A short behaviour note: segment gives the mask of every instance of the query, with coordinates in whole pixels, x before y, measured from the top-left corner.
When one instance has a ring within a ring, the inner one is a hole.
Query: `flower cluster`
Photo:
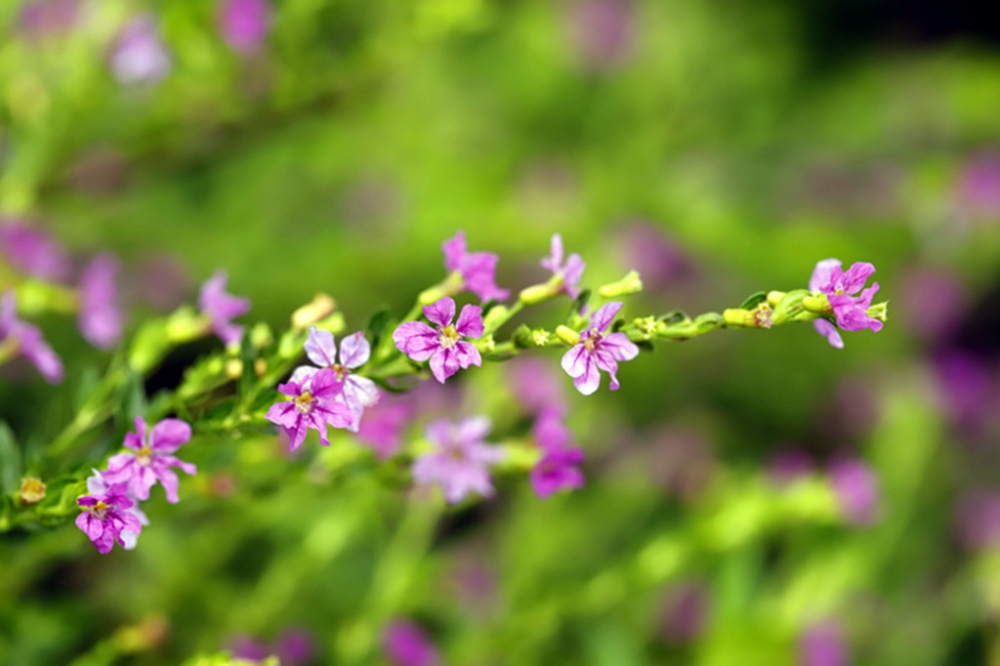
[[[835,348],[843,348],[844,343],[838,329],[853,332],[869,329],[876,333],[882,329],[883,323],[868,314],[874,295],[880,290],[877,282],[867,289],[864,288],[868,278],[875,273],[875,267],[871,263],[859,262],[855,263],[845,272],[840,261],[836,259],[826,259],[817,263],[809,283],[809,290],[814,293],[826,295],[836,321],[836,326],[828,320],[822,318],[814,320],[814,328]]]

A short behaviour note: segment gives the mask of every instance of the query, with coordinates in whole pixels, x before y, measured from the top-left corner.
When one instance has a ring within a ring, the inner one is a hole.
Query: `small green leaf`
[[[7,494],[16,492],[19,488],[23,472],[21,452],[14,435],[6,422],[0,420],[0,493]]]
[[[592,291],[589,289],[584,289],[572,303],[571,308],[570,317],[578,314],[589,302]]]
[[[748,310],[752,310],[758,306],[761,303],[767,300],[767,292],[759,291],[748,297],[740,306],[741,309]]]
[[[366,328],[373,349],[377,349],[384,335],[386,328],[389,323],[391,316],[389,310],[384,307],[376,311],[369,319]]]
[[[670,325],[680,323],[690,318],[683,311],[672,311],[657,318],[657,321],[661,322],[667,325]]]

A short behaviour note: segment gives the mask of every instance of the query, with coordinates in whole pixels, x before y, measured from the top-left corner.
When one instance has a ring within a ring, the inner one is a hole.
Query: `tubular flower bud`
[[[298,330],[304,330],[326,318],[333,313],[336,308],[336,301],[331,297],[324,293],[319,293],[313,298],[311,302],[297,309],[293,314],[291,318],[292,327]]]
[[[640,274],[636,271],[632,269],[627,275],[617,282],[605,285],[599,288],[599,294],[605,298],[616,298],[627,295],[638,293],[642,291],[643,285]]]

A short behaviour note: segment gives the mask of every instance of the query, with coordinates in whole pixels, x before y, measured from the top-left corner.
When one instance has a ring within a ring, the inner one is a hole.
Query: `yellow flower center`
[[[314,398],[309,392],[304,392],[294,399],[296,409],[303,414],[307,414],[311,411]]]
[[[439,338],[439,342],[442,347],[447,349],[455,346],[458,341],[460,336],[453,326],[449,325],[440,330]]]
[[[338,382],[344,382],[346,377],[349,373],[348,369],[339,364],[335,364],[330,367],[335,373]]]
[[[137,452],[136,457],[137,461],[140,465],[147,466],[151,463],[152,453],[151,448],[147,445],[145,445]]]
[[[584,345],[587,352],[592,353],[595,349],[601,337],[597,334],[590,334],[584,341]]]
[[[110,505],[102,501],[99,501],[90,508],[90,513],[94,516],[100,520],[104,520],[106,516],[107,512],[110,508]]]

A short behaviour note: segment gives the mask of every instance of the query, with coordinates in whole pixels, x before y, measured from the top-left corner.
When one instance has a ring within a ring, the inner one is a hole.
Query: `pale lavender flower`
[[[224,40],[233,50],[245,54],[253,53],[259,49],[268,32],[271,18],[271,8],[267,0],[223,0],[219,6],[218,16],[219,28]]]
[[[561,235],[557,233],[551,237],[550,256],[541,260],[541,267],[552,272],[554,276],[559,278],[561,282],[561,290],[571,298],[576,299],[580,292],[579,283],[585,268],[585,263],[578,253],[570,254],[563,265],[564,251]]]
[[[243,334],[243,327],[232,323],[232,319],[239,317],[247,313],[251,307],[249,299],[232,295],[226,292],[228,274],[223,270],[218,270],[202,285],[199,298],[199,306],[203,314],[209,318],[212,328],[226,346],[234,345],[239,343]]]
[[[0,304],[0,344],[14,344],[17,348],[17,352],[33,364],[48,382],[54,384],[61,382],[64,376],[62,361],[45,341],[39,329],[35,326],[17,319],[17,305],[15,291],[7,290],[3,294]]]
[[[125,25],[111,54],[110,62],[112,71],[117,79],[123,84],[154,83],[164,78],[171,68],[171,59],[166,47],[161,38],[155,17],[151,14],[143,14],[132,19]]]
[[[635,38],[634,8],[632,0],[576,0],[567,6],[570,33],[579,56],[584,65],[595,70],[607,69],[619,64],[627,57]]]
[[[379,459],[385,459],[395,455],[402,445],[402,434],[414,415],[414,409],[410,401],[404,398],[389,395],[381,397],[375,405],[365,411],[356,435],[359,440],[373,448]]]
[[[479,338],[484,332],[480,306],[464,305],[456,324],[452,325],[456,308],[455,301],[448,296],[423,308],[425,318],[438,326],[436,330],[422,322],[404,322],[393,332],[393,340],[398,349],[412,359],[419,362],[430,360],[430,367],[433,375],[442,384],[460,369],[466,369],[472,365],[481,366],[481,355],[475,346],[467,342],[463,338]]]
[[[80,13],[80,0],[35,0],[22,6],[18,22],[19,32],[30,39],[40,39],[65,35],[77,24]]]
[[[92,476],[87,479],[88,494],[95,495],[106,493],[110,485],[105,474],[95,469]],[[149,526],[149,520],[145,513],[140,509],[138,500],[131,492],[126,491],[127,498],[133,501],[133,506],[125,510],[134,516],[142,527]],[[120,535],[123,547],[127,550],[133,550],[136,546],[140,532],[125,528]]]
[[[29,276],[52,282],[65,282],[69,278],[72,268],[68,253],[53,237],[36,227],[27,225],[11,220],[4,220],[0,225],[0,250],[7,261],[19,271]]]
[[[462,288],[473,293],[483,302],[491,300],[502,301],[509,297],[509,291],[498,287],[495,283],[495,273],[499,258],[497,254],[486,252],[468,252],[464,231],[458,231],[454,237],[444,242],[442,246],[446,269],[461,276]]]
[[[553,366],[539,358],[519,357],[504,364],[514,396],[529,413],[538,414],[549,408],[563,409],[565,405],[565,396],[563,390],[563,384],[558,375],[553,370]]]
[[[531,471],[530,476],[531,485],[536,495],[544,499],[563,489],[577,489],[584,486],[585,478],[579,467],[584,461],[584,452],[580,449],[569,446],[572,435],[563,422],[560,410],[550,408],[540,414],[533,425],[532,434],[537,445],[542,451],[542,455]]]
[[[837,623],[830,621],[825,621],[810,625],[799,638],[799,666],[847,666],[849,659],[848,653],[842,637],[840,628]]]
[[[878,516],[880,493],[877,475],[869,466],[860,460],[847,458],[835,461],[828,470],[830,482],[837,496],[842,514],[847,521],[856,525],[870,525],[877,521]]]
[[[325,369],[316,372],[306,385],[293,381],[278,386],[278,392],[292,399],[274,404],[266,414],[266,418],[282,428],[289,439],[290,450],[294,451],[301,445],[309,429],[317,429],[322,445],[329,445],[326,426],[331,425],[336,428],[346,428],[354,421],[354,414],[346,404],[336,399],[343,389],[343,383],[337,380],[336,372]]]
[[[562,359],[562,367],[574,380],[574,384],[583,395],[593,394],[600,386],[600,370],[608,371],[610,378],[610,390],[615,391],[620,386],[616,375],[619,361],[628,361],[638,356],[638,347],[628,339],[624,332],[606,333],[623,304],[619,302],[611,302],[603,306],[594,313],[590,326],[581,332],[579,343],[566,352]]]
[[[294,371],[291,381],[305,385],[320,368],[327,368],[333,370],[338,381],[343,383],[343,389],[338,395],[336,399],[347,404],[355,417],[348,429],[357,432],[365,409],[377,403],[379,399],[379,393],[374,381],[350,372],[366,364],[370,357],[370,345],[361,331],[342,339],[339,354],[339,359],[334,335],[330,332],[313,326],[309,330],[308,338],[305,344],[305,350],[309,359],[319,367],[301,366]]]
[[[137,535],[141,533],[142,525],[138,517],[131,510],[136,503],[126,495],[127,485],[123,483],[110,484],[102,487],[95,483],[92,491],[88,480],[88,491],[92,494],[79,497],[77,503],[84,510],[76,519],[76,524],[90,539],[101,554],[109,553],[116,542],[125,547],[126,543],[122,533],[126,530]]]
[[[846,272],[842,270],[841,261],[834,259],[828,259],[818,262],[810,279],[809,288],[811,292],[820,292],[827,295],[838,325],[841,329],[854,332],[868,328],[874,332],[880,331],[883,326],[882,322],[869,316],[866,312],[879,288],[878,282],[873,283],[871,287],[864,289],[866,281],[876,271],[872,264],[864,262],[856,262]],[[829,335],[817,327],[818,331],[830,339]],[[838,346],[832,339],[831,344]]]
[[[136,499],[145,501],[149,498],[151,488],[158,480],[163,486],[168,502],[176,504],[179,500],[178,493],[179,479],[170,467],[177,467],[189,475],[197,474],[197,467],[171,455],[191,438],[191,427],[186,422],[172,418],[164,419],[148,430],[146,421],[139,415],[135,420],[136,431],[127,433],[124,440],[124,446],[131,451],[114,455],[109,460],[105,478],[111,483],[127,483],[129,491]]]
[[[118,270],[118,263],[112,255],[106,253],[97,256],[85,269],[80,279],[80,310],[78,325],[85,339],[96,347],[106,349],[114,346],[120,341],[122,334],[122,316],[118,302],[118,291],[115,280]]]
[[[421,455],[414,461],[412,473],[415,482],[425,485],[435,484],[441,487],[447,501],[451,503],[459,502],[472,492],[490,498],[494,492],[490,477],[489,466],[501,461],[504,457],[501,449],[485,444],[482,440],[491,429],[491,421],[484,417],[472,417],[455,423],[442,419],[428,424],[424,437],[435,447],[432,452]]]
[[[439,666],[440,660],[436,649],[424,630],[416,624],[409,621],[398,620],[391,623],[385,630],[383,636],[383,650],[387,659],[392,666]]]

